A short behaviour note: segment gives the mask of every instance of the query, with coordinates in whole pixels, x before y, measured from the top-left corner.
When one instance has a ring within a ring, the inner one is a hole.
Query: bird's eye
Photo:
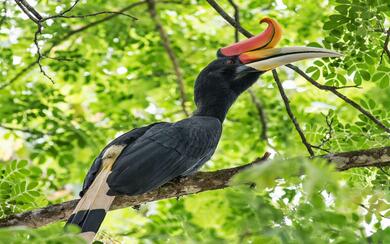
[[[230,59],[226,61],[226,64],[234,64],[234,61]]]

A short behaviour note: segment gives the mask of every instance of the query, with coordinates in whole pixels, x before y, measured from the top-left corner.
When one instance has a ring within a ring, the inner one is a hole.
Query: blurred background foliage
[[[104,145],[117,136],[133,128],[161,120],[174,121],[184,118],[175,73],[144,2],[130,1],[81,0],[69,14],[83,15],[100,11],[118,11],[131,5],[126,12],[136,17],[136,21],[125,16],[105,14],[86,18],[59,18],[46,21],[38,42],[44,57],[41,62],[46,73],[54,80],[54,85],[41,73],[37,64],[37,50],[34,44],[35,24],[23,14],[13,1],[2,0],[0,15],[0,171],[0,217],[75,198],[80,190],[83,178],[92,161]],[[390,243],[389,169],[355,169],[340,173],[321,162],[310,162],[305,159],[282,160],[283,157],[306,156],[307,152],[288,117],[270,72],[261,77],[252,90],[266,112],[268,141],[264,139],[257,109],[248,93],[243,94],[231,109],[225,122],[223,136],[215,156],[202,170],[215,170],[247,163],[267,151],[274,151],[275,159],[237,177],[233,184],[242,185],[228,189],[202,193],[177,200],[166,200],[141,206],[140,210],[125,209],[109,212],[98,237],[101,241],[133,243]],[[328,47],[345,53],[343,58],[301,62],[297,64],[320,83],[335,86],[358,85],[358,87],[340,90],[380,119],[385,125],[390,126],[389,57],[382,53],[389,25],[390,2],[386,0],[235,0],[240,8],[241,24],[254,33],[260,33],[265,26],[258,26],[258,20],[265,16],[276,18],[284,28],[284,37],[279,46],[307,45]],[[278,71],[291,102],[292,109],[310,142],[330,152],[357,150],[389,145],[389,135],[353,108],[330,93],[318,90],[289,69],[281,67]],[[214,59],[217,49],[234,41],[234,30],[204,1],[156,1],[158,14],[170,41],[183,75],[187,110],[194,111],[192,87],[199,71]],[[17,243],[75,243],[74,231],[63,232],[60,223],[35,230],[19,228],[0,229],[0,242]],[[68,8],[73,1],[31,1],[30,2],[43,16],[55,15]],[[228,0],[219,2],[227,12],[234,14]],[[258,187],[250,188],[240,183],[253,180]],[[317,150],[318,155],[326,152]]]

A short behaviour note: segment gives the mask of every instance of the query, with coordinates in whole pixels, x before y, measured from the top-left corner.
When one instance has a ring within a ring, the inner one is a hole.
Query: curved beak
[[[281,66],[298,61],[308,59],[315,58],[334,57],[338,57],[342,56],[340,53],[330,50],[322,48],[308,47],[287,47],[285,48],[275,48],[253,51],[244,53],[239,56],[240,61],[246,66],[255,69],[259,71],[266,71],[274,69],[277,67]]]
[[[251,69],[255,71],[260,71],[264,72],[289,63],[312,58],[337,57],[343,56],[339,53],[331,50],[321,48],[309,47],[297,47],[275,48],[282,36],[282,29],[280,25],[276,20],[269,18],[264,18],[259,22],[269,24],[265,31],[258,35],[220,49],[220,53],[224,56],[237,56],[243,65],[240,69],[241,71]]]

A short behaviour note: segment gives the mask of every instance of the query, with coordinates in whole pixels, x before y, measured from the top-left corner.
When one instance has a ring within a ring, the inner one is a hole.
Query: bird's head
[[[205,68],[200,73],[195,83],[195,102],[198,109],[196,114],[208,115],[217,117],[221,120],[224,119],[228,110],[238,96],[252,85],[257,80],[260,75],[277,67],[301,60],[313,58],[334,57],[338,57],[342,55],[331,50],[321,48],[309,47],[295,47],[275,48],[282,36],[282,28],[276,20],[269,18],[264,18],[259,22],[268,24],[267,29],[258,35],[222,48],[217,51],[217,59],[213,61]]]

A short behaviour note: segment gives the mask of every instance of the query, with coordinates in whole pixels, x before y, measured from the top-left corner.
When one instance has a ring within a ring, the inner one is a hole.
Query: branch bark
[[[160,38],[163,44],[164,48],[168,55],[171,61],[176,77],[176,79],[178,87],[180,93],[180,97],[181,105],[183,112],[186,116],[189,116],[189,113],[186,108],[186,96],[184,83],[182,71],[181,71],[178,60],[171,46],[171,43],[167,34],[160,20],[156,10],[155,1],[153,0],[147,0],[149,13],[155,25],[158,32],[159,32]]]
[[[234,168],[224,169],[212,172],[199,172],[192,176],[183,178],[178,182],[175,180],[163,186],[158,189],[142,195],[136,196],[117,196],[113,204],[111,210],[134,206],[149,202],[170,198],[175,198],[186,195],[194,194],[206,191],[221,189],[229,187],[229,182],[233,176],[243,170],[254,165],[262,163],[268,158],[269,154],[265,154],[262,158],[259,158],[248,164]],[[14,215],[8,217],[0,220],[0,227],[17,226],[39,227],[50,223],[67,219],[70,215],[79,200],[77,199],[58,204],[50,205],[46,207]],[[336,165],[339,170],[345,170],[357,167],[375,167],[390,166],[390,146],[387,147],[377,148],[366,150],[329,154],[318,157],[323,158]]]

